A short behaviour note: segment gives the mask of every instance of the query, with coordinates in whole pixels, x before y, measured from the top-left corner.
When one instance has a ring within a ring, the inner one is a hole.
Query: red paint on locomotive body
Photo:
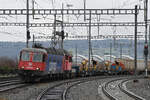
[[[20,61],[19,64],[19,69],[26,70],[35,70],[44,71],[45,69],[46,64],[42,62],[38,62],[26,61]]]
[[[71,57],[69,56],[64,56],[63,61],[63,66],[62,67],[64,71],[71,71],[72,69],[72,62],[70,61]]]
[[[46,63],[42,61],[38,62],[34,62],[33,60],[33,56],[35,52],[28,52],[29,54],[29,61],[24,61],[21,59],[20,58],[19,65],[19,69],[26,70],[33,70],[44,71],[45,69]],[[41,55],[44,55],[44,53],[41,53]]]

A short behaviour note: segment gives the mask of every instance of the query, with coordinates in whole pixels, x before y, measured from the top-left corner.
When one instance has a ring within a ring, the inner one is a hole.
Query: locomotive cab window
[[[47,57],[44,53],[43,57],[42,61],[43,60],[44,63],[46,61],[46,57]]]
[[[34,53],[33,56],[33,62],[42,62],[43,60],[43,54],[41,53]]]
[[[21,55],[21,60],[24,61],[29,61],[30,59],[30,53],[28,52],[22,52]]]

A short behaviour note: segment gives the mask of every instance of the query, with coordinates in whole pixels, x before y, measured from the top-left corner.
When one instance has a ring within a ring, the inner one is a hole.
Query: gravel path
[[[128,90],[146,99],[146,100],[150,100],[150,79],[139,79],[139,82],[134,83],[133,80],[126,83],[126,86]]]

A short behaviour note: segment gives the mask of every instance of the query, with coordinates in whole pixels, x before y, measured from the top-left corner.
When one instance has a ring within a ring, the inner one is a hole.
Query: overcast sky
[[[91,9],[98,8],[104,9],[111,8],[135,8],[133,7],[137,4],[143,7],[143,1],[141,0],[86,0],[87,9],[88,8],[93,8]],[[64,8],[68,9],[67,8],[67,4],[72,5],[71,9],[72,8],[83,8],[83,0],[35,0],[35,8],[43,9],[46,8],[61,8],[62,3],[64,4]],[[0,35],[1,33],[0,41],[25,41],[26,39],[26,32],[25,27],[0,27]],[[26,6],[26,0],[0,0],[0,9],[22,8],[25,8]],[[120,28],[122,27],[101,27],[100,30],[101,28],[100,34],[104,34],[108,33],[113,34],[115,30],[116,34],[123,34],[127,33],[132,34],[134,33],[134,28],[126,27]],[[110,20],[115,22],[116,21],[134,21],[133,16],[122,16],[114,16],[116,17],[112,19],[111,20],[112,16],[101,16],[103,22],[110,22]],[[18,16],[14,15],[16,16],[0,16],[0,22],[25,22],[25,16]],[[87,33],[87,28],[78,28],[74,27],[72,28],[65,28],[65,31],[71,35],[78,35],[82,33],[84,35],[88,34]],[[31,34],[34,34],[39,35],[41,35],[36,33],[44,33],[48,35],[52,32],[52,28],[30,28]],[[41,18],[44,16],[35,16],[42,19],[38,20],[34,20],[33,21],[32,16],[30,16],[30,21],[33,22],[46,22],[48,21],[53,22],[53,18],[49,17],[46,19]],[[65,19],[67,22],[69,17],[69,22],[73,22],[73,21],[77,22],[78,21],[79,23],[83,19],[82,15],[77,21],[77,16],[66,16]],[[97,35],[97,28],[92,28],[92,33],[93,35]],[[142,21],[143,15],[139,16],[139,20]],[[28,0],[30,1],[30,8],[32,8],[32,0]],[[143,29],[139,30],[143,32],[145,30]],[[120,33],[122,32],[123,29],[124,31],[124,33]],[[150,1],[149,4],[150,6]]]
[[[86,0],[87,8],[120,8],[118,7],[123,8],[123,7],[126,8],[134,8],[135,3],[136,4],[140,4],[142,0]],[[85,0],[35,0],[36,2],[40,7],[40,8],[44,7],[42,8],[60,8],[62,4],[63,2],[65,6],[67,4],[72,4],[73,6],[73,8],[83,8],[83,1]],[[24,8],[26,7],[25,2],[26,4],[26,0],[0,0],[0,8]],[[28,1],[32,2],[32,0],[30,0]],[[31,3],[29,4],[32,5]]]

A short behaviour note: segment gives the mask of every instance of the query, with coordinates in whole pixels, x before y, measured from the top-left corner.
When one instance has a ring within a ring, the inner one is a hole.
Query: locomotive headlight
[[[36,70],[39,70],[39,68],[36,68]]]
[[[24,66],[22,66],[22,69],[24,69]]]

